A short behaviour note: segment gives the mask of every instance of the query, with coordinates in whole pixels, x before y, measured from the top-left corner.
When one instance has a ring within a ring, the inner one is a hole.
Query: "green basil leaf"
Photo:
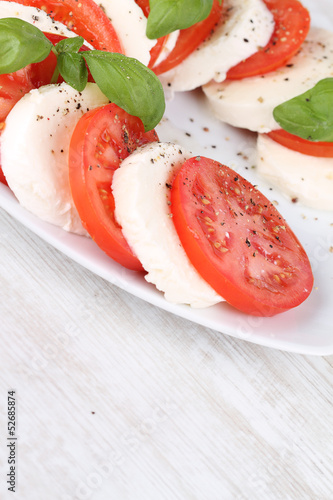
[[[29,64],[39,62],[45,59],[53,48],[52,44],[40,30],[34,26],[24,21],[17,18],[4,18],[0,20],[0,74],[4,74],[18,71]]]
[[[84,43],[84,38],[80,36],[76,36],[76,37],[69,38],[65,38],[59,41],[55,46],[55,48],[58,54],[62,52],[68,52],[77,53]]]
[[[150,0],[150,13],[148,17],[147,28],[146,33],[148,38],[153,39],[159,38],[179,29],[185,29],[203,20],[209,16],[213,5],[213,0]]]
[[[274,108],[273,113],[274,118],[281,127],[288,132],[307,140],[316,141],[333,142],[333,78],[327,78],[318,82],[313,88],[298,96],[289,100]]]
[[[88,71],[82,53],[61,52],[58,56],[58,68],[61,75],[66,82],[79,92],[83,91],[87,83],[88,79]]]
[[[153,129],[160,121],[164,113],[165,107],[164,93],[161,83],[154,73],[136,59],[130,58],[118,53],[110,53],[102,51],[95,50],[82,52],[93,78],[98,86],[108,99],[116,104],[130,114],[134,116],[138,116],[142,121],[146,131]]]

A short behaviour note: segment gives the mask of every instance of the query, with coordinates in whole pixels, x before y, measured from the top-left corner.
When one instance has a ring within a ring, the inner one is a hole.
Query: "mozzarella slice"
[[[308,36],[298,54],[293,57],[284,67],[261,76],[220,83],[211,82],[203,87],[213,113],[221,120],[231,125],[259,132],[267,132],[279,128],[273,117],[273,109],[279,104],[301,94],[311,88],[321,79],[333,76],[333,32],[318,28],[311,28]]]
[[[115,172],[112,186],[115,199],[116,217],[122,227],[123,232],[126,239],[148,273],[145,278],[149,282],[155,284],[158,289],[164,292],[166,300],[175,303],[182,303],[189,304],[194,307],[207,307],[223,300],[199,275],[190,262],[181,244],[170,214],[170,204],[169,199],[170,183],[177,170],[190,155],[178,145],[167,143],[152,143],[137,150],[122,162],[121,167]]]
[[[9,17],[13,17],[21,19],[29,23],[34,25],[43,32],[54,33],[67,37],[73,37],[77,36],[74,32],[70,31],[65,25],[59,22],[55,21],[48,15],[44,11],[37,8],[23,5],[14,2],[4,1],[0,1],[0,19]],[[86,42],[84,44],[91,48],[91,45]]]
[[[333,210],[333,158],[320,158],[302,154],[284,147],[265,135],[259,134],[257,144],[257,170],[259,174],[266,178],[269,182],[277,187],[289,197],[298,201],[309,207],[322,210]]]
[[[103,105],[109,102],[95,84],[89,83],[84,91],[78,92],[65,83],[58,85],[49,85],[33,90],[27,94],[16,104],[7,117],[4,130],[0,138],[1,158],[2,168],[8,183],[21,205],[41,219],[61,227],[68,231],[86,235],[73,202],[70,189],[68,173],[68,154],[70,141],[73,129],[82,115],[90,109]]]
[[[260,46],[265,46],[270,39],[274,26],[273,16],[262,0],[224,0],[222,23],[216,29],[210,38],[203,42],[196,51],[195,51],[181,63],[173,69],[159,76],[163,85],[170,91],[186,91],[199,87],[213,79],[220,82],[224,80],[229,69],[256,52]]]
[[[94,0],[105,12],[110,19],[115,29],[124,49],[126,56],[135,58],[147,66],[150,59],[150,50],[155,44],[157,40],[151,40],[147,38],[146,33],[147,20],[140,7],[136,4],[134,0]]]

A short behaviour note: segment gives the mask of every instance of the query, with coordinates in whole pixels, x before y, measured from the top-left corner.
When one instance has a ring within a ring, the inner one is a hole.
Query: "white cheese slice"
[[[321,210],[333,210],[333,158],[322,158],[306,155],[289,149],[281,145],[274,141],[266,135],[259,134],[257,144],[257,171],[271,183],[292,199],[296,200],[308,207]]]
[[[215,30],[211,37],[205,41],[189,56],[181,63],[173,69],[159,76],[164,87],[172,91],[186,91],[199,87],[213,79],[220,82],[224,80],[229,69],[257,51],[259,47],[265,46],[270,39],[274,26],[273,16],[262,0],[224,0],[222,22]]]
[[[311,28],[308,36],[298,54],[291,59],[288,64],[277,70],[268,73],[262,76],[245,78],[241,80],[227,81],[220,83],[211,82],[203,87],[212,111],[217,118],[231,125],[259,132],[267,132],[279,128],[273,117],[273,110],[277,105],[303,93],[314,86],[321,79],[333,76],[333,32],[318,28]]]
[[[34,89],[24,96],[12,109],[6,119],[4,131],[0,137],[1,158],[2,168],[9,186],[22,206],[40,218],[65,229],[80,234],[86,234],[73,202],[70,189],[68,173],[68,155],[71,136],[75,126],[82,115],[90,109],[106,104],[108,100],[95,84],[89,82],[84,91],[79,92],[64,83],[59,85],[49,85]]]
[[[94,0],[98,5],[102,7],[106,14],[110,19],[123,47],[126,56],[135,58],[147,66],[150,59],[150,50],[155,44],[157,40],[151,40],[147,38],[146,33],[147,20],[140,7],[136,4],[134,0]]]
[[[200,276],[190,262],[182,246],[172,220],[169,198],[170,190],[168,186],[177,170],[185,160],[191,156],[178,145],[169,143],[152,143],[137,150],[122,162],[121,167],[115,172],[112,186],[115,199],[116,217],[122,227],[124,235],[129,244],[147,272],[146,281],[155,284],[158,289],[164,292],[166,300],[175,303],[182,303],[189,304],[194,307],[207,307],[223,300]]]
[[[21,19],[29,23],[34,25],[43,32],[54,33],[67,37],[74,37],[78,35],[70,30],[65,25],[59,22],[55,21],[47,14],[44,11],[37,8],[23,5],[14,2],[4,1],[0,1],[0,19],[9,17],[13,17]],[[91,48],[91,45],[85,42],[85,45]]]

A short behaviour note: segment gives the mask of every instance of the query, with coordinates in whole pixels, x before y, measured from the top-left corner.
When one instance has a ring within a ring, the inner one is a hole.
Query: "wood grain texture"
[[[0,488],[0,499],[47,500],[138,500],[262,500],[331,500],[333,496],[332,459],[333,455],[332,404],[333,357],[302,356],[273,350],[228,337],[183,320],[144,302],[109,284],[76,264],[49,246],[1,210],[0,232],[1,398],[1,428],[6,430],[6,398],[9,387],[17,390],[18,434],[18,474],[16,495],[9,493],[2,473]],[[1,469],[7,473],[7,450],[3,439],[0,449]]]

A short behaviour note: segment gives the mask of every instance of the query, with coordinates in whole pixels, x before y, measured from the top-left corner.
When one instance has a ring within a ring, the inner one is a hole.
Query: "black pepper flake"
[[[127,144],[128,144],[129,140],[129,135],[127,130],[124,130],[123,139],[124,139],[124,143]]]
[[[251,244],[248,238],[247,237],[245,241],[248,247],[252,246],[251,245]]]
[[[165,184],[168,189],[171,189],[172,185],[172,184],[166,182]]]

